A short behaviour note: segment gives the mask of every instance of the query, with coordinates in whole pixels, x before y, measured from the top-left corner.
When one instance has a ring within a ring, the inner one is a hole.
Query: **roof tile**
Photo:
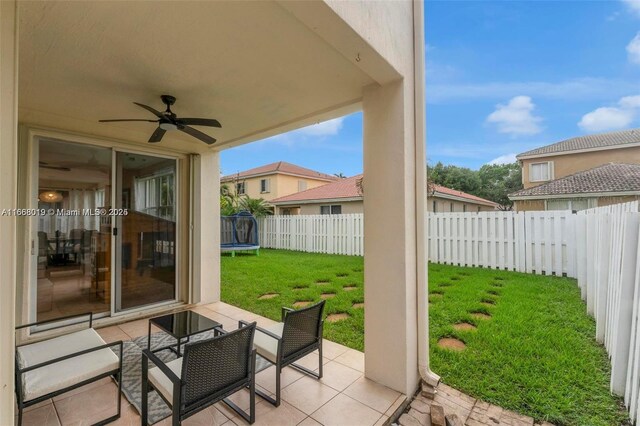
[[[640,129],[631,129],[619,131],[581,136],[572,138],[522,153],[517,155],[515,158],[573,151],[578,150],[608,147],[637,143],[640,143]]]
[[[340,179],[334,176],[282,161],[277,162],[258,167],[240,172],[223,176],[220,180],[224,182],[234,180],[238,178],[245,178],[257,175],[279,172],[297,175],[324,180],[333,181]]]

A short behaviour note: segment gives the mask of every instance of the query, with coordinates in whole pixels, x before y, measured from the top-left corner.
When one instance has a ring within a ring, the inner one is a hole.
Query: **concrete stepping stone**
[[[438,342],[438,346],[441,348],[450,350],[455,351],[462,351],[466,349],[465,343],[458,339],[454,338],[446,337],[448,338],[441,338]]]
[[[453,325],[453,328],[458,331],[471,331],[478,330],[476,326],[470,323],[466,322],[460,322]]]
[[[349,273],[347,272],[339,272],[341,273],[336,273],[336,277],[345,277],[349,276]]]
[[[302,286],[297,286],[293,287],[293,288],[294,291],[298,291],[310,288],[308,286],[304,286],[300,285]]]
[[[325,300],[330,299],[335,297],[337,295],[334,293],[322,293],[320,297]]]
[[[354,303],[352,306],[352,308],[357,309],[364,308],[364,303],[362,302],[357,302],[359,303]]]
[[[277,293],[266,293],[268,294],[264,294],[257,298],[260,300],[263,300],[272,299],[279,296],[279,294]]]
[[[473,318],[483,320],[488,320],[492,318],[490,314],[483,312],[472,312],[471,315]]]
[[[330,281],[328,280],[322,279],[324,280],[316,280],[315,284],[316,283],[318,285],[325,285],[330,283]]]
[[[312,301],[297,301],[292,305],[296,308],[302,308],[307,306],[313,303]]]
[[[442,282],[437,285],[440,287],[449,287],[453,285],[452,283],[448,282]]]
[[[350,285],[352,286],[347,286],[343,287],[343,290],[346,291],[352,291],[357,290],[357,286]]]
[[[331,314],[327,316],[326,321],[329,322],[333,323],[344,320],[350,318],[350,315],[346,313],[334,313],[336,314]]]

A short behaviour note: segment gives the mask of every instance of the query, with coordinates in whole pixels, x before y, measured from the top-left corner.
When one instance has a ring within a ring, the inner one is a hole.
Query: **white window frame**
[[[342,214],[342,205],[340,204],[332,204],[330,205],[321,205],[320,208],[320,214],[323,215],[327,215]],[[340,208],[340,213],[335,213],[334,214],[333,209],[337,207]],[[329,213],[322,213],[322,209],[324,208],[328,208],[329,209]]]
[[[246,182],[242,181],[244,182],[237,182],[236,185],[235,190],[236,188],[236,194],[239,195],[245,195],[246,193]],[[242,190],[239,189],[241,188]]]
[[[545,162],[538,162],[529,164],[529,182],[545,182],[550,181],[554,179],[554,161],[547,161]],[[547,179],[534,179],[533,176],[534,176],[533,171],[534,166],[539,165],[547,165]]]
[[[270,179],[266,178],[260,180],[260,185],[261,193],[270,193]]]

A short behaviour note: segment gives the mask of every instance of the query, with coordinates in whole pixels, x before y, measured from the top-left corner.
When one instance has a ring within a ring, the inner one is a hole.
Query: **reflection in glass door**
[[[38,162],[38,208],[48,213],[34,219],[35,236],[32,252],[36,293],[37,320],[41,321],[90,311],[95,314],[108,313],[111,308],[111,225],[109,216],[101,216],[94,213],[109,209],[111,197],[112,149],[55,140],[42,139],[37,142]]]
[[[116,152],[116,207],[114,219],[116,224],[116,279],[115,288],[116,300],[115,310],[120,311],[176,299],[176,160],[146,155],[123,152]]]

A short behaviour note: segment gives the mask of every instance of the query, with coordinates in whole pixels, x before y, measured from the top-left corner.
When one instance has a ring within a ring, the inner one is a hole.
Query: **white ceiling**
[[[362,87],[374,81],[275,2],[207,2],[19,2],[19,121],[100,136],[145,143],[155,127],[155,123],[97,123],[98,119],[119,118],[154,118],[151,114],[131,103],[135,101],[163,110],[160,94],[171,94],[178,98],[172,110],[180,116],[215,118],[222,122],[222,129],[199,128],[217,139],[219,147],[343,105],[352,105],[360,100]],[[178,132],[167,133],[163,145],[187,151],[198,151],[206,145]]]

